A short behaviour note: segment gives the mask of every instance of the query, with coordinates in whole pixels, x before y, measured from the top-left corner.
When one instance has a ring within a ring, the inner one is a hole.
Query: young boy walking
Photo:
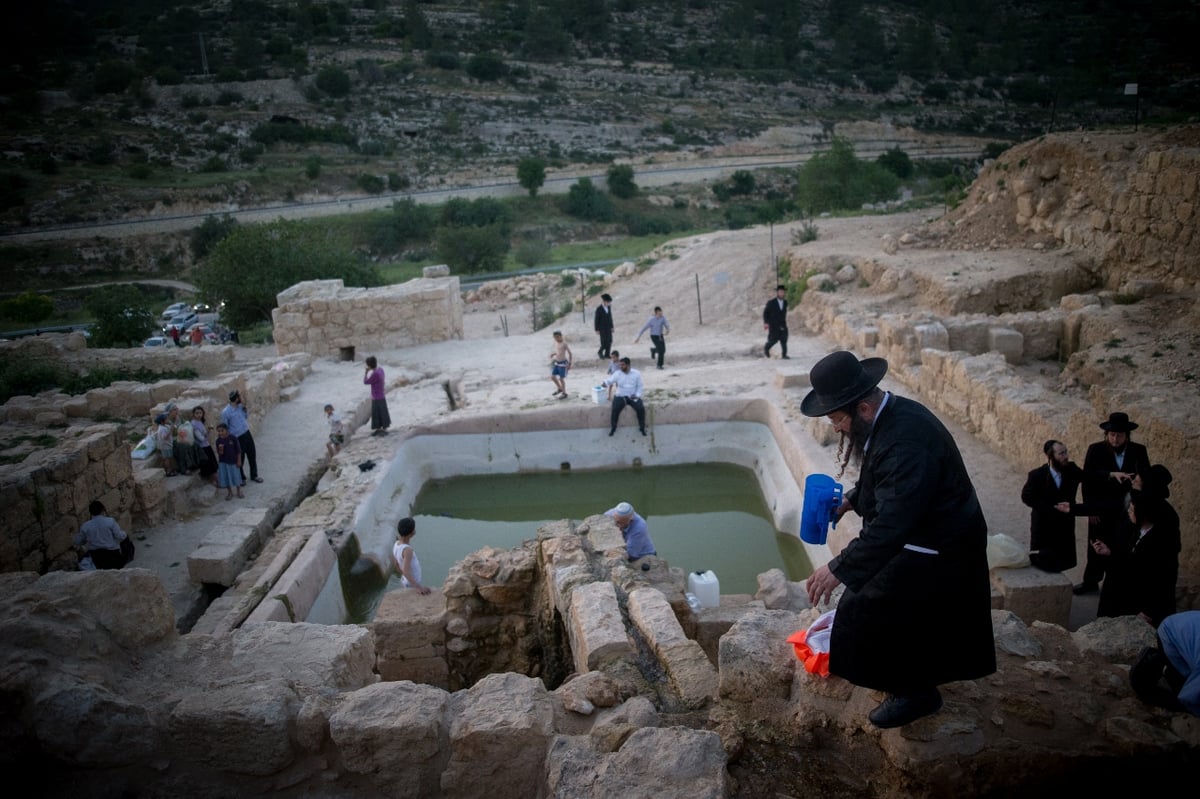
[[[572,353],[565,341],[561,331],[553,331],[554,348],[550,354],[552,366],[551,379],[557,389],[552,396],[561,399],[567,399],[567,393],[565,389],[565,379],[572,363]]]

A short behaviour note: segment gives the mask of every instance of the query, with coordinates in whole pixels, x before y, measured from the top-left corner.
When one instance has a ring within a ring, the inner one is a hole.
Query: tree
[[[902,180],[909,178],[913,174],[914,168],[911,160],[907,153],[896,147],[888,150],[877,157],[876,162]]]
[[[530,197],[535,197],[539,189],[544,185],[546,172],[545,163],[540,157],[528,157],[521,160],[517,166],[517,175],[520,185],[528,191]]]
[[[611,200],[596,187],[588,177],[580,179],[569,188],[564,207],[567,213],[576,217],[592,221],[610,221],[615,213]]]
[[[4,300],[0,305],[0,314],[16,321],[29,324],[36,324],[51,316],[54,310],[53,300],[48,296],[27,291],[18,296]]]
[[[204,264],[197,269],[196,281],[204,297],[224,302],[223,321],[233,326],[246,326],[270,320],[279,292],[303,280],[340,279],[351,286],[373,286],[381,283],[378,271],[355,256],[347,243],[315,226],[287,220],[279,220],[268,224],[240,226],[218,244]]]
[[[444,226],[437,228],[436,247],[439,259],[445,262],[456,273],[473,273],[496,272],[501,270],[510,245],[508,239],[495,225],[481,227],[466,227]]]
[[[89,293],[84,303],[95,319],[90,344],[96,347],[126,347],[138,345],[157,328],[157,323],[141,292],[132,285],[105,286]]]
[[[809,214],[832,210],[858,210],[864,203],[893,199],[899,187],[899,178],[877,163],[860,161],[854,154],[853,146],[845,139],[838,137],[833,140],[829,151],[815,155],[801,167],[798,174],[796,197],[799,207]]]
[[[608,190],[613,196],[624,199],[632,198],[637,194],[638,188],[634,180],[634,172],[632,166],[625,164],[613,164],[608,170],[606,180]]]
[[[221,217],[213,216],[207,217],[203,223],[192,230],[190,237],[190,246],[195,261],[200,261],[210,253],[218,243],[231,233],[238,224],[236,219],[227,214]]]
[[[393,226],[395,240],[398,245],[404,245],[416,241],[424,241],[430,238],[435,226],[433,210],[428,206],[419,204],[411,198],[393,201],[393,211],[394,215]]]

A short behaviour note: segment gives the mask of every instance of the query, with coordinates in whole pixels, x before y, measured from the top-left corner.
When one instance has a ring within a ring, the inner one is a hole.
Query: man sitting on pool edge
[[[647,524],[643,517],[636,513],[629,502],[620,502],[617,506],[605,512],[606,516],[612,517],[620,530],[626,547],[628,560],[632,562],[644,557],[657,554],[653,544],[648,534]]]

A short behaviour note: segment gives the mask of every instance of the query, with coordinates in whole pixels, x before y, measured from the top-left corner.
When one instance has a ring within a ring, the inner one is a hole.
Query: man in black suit
[[[1099,554],[1090,543],[1097,540],[1109,545],[1111,537],[1120,532],[1126,520],[1126,500],[1135,478],[1140,476],[1142,484],[1149,488],[1153,485],[1147,448],[1130,440],[1130,435],[1139,425],[1131,421],[1125,412],[1112,412],[1107,421],[1099,425],[1105,432],[1105,439],[1088,446],[1084,464],[1083,500],[1089,509],[1089,518],[1087,560],[1082,583],[1074,588],[1074,593],[1078,595],[1097,592],[1107,569],[1108,556]]]
[[[612,297],[605,292],[601,297],[602,303],[596,310],[594,314],[594,329],[599,335],[600,341],[598,355],[600,359],[608,359],[610,355],[614,326],[611,308]]]
[[[1042,447],[1048,463],[1029,472],[1021,494],[1022,502],[1031,508],[1030,547],[1030,561],[1033,566],[1047,572],[1061,572],[1074,567],[1077,563],[1075,529],[1075,517],[1087,514],[1086,507],[1076,503],[1078,489],[1084,478],[1083,470],[1070,460],[1067,448],[1061,441],[1049,440]]]
[[[776,342],[780,343],[782,358],[788,360],[787,347],[788,334],[787,319],[788,304],[786,297],[786,286],[781,284],[776,287],[776,296],[766,303],[763,313],[763,320],[764,330],[768,331],[768,338],[764,348],[764,356],[770,358],[770,349]]]

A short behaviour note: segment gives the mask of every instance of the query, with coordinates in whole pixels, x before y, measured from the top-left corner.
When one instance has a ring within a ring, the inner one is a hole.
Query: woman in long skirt
[[[378,436],[386,434],[391,422],[386,399],[385,386],[385,374],[383,369],[379,367],[375,356],[368,356],[365,362],[364,384],[370,386],[371,398],[371,435]]]

